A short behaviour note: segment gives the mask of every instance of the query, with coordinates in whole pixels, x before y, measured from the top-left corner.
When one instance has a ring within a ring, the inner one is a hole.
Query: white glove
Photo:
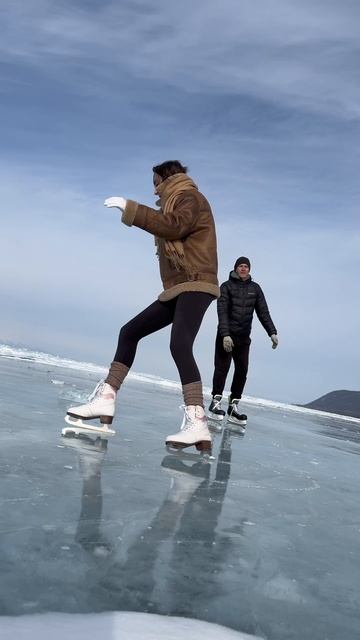
[[[104,202],[104,206],[108,207],[109,208],[119,208],[123,213],[126,207],[127,201],[125,198],[121,197],[109,197],[111,198],[107,198]]]
[[[232,338],[229,336],[225,336],[223,339],[223,347],[226,352],[231,352],[234,346],[234,344]]]
[[[275,349],[277,348],[279,342],[278,340],[278,336],[276,334],[272,334],[270,337],[272,342],[272,348]]]

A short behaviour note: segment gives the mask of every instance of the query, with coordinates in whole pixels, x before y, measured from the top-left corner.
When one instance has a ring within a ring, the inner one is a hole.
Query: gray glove
[[[231,352],[234,346],[234,344],[232,338],[229,336],[225,336],[223,339],[223,347],[226,352]]]
[[[272,342],[272,348],[275,349],[277,348],[279,342],[278,340],[278,336],[276,334],[272,334],[270,337]]]

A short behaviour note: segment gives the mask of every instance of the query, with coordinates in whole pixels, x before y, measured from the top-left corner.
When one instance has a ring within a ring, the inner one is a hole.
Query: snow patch
[[[187,638],[194,640],[220,640],[253,640],[259,637],[235,631],[219,625],[192,619],[143,613],[123,612],[87,614],[73,614],[51,613],[28,615],[13,617],[1,617],[1,640],[48,640],[50,635],[52,640],[64,640],[64,638],[76,638],[76,640],[128,640],[183,640]]]

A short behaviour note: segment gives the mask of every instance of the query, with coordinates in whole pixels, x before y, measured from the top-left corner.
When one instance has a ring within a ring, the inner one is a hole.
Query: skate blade
[[[170,444],[167,444],[166,447],[167,452],[173,456],[175,456],[185,460],[196,461],[203,460],[201,461],[211,462],[215,460],[215,458],[212,454],[211,450],[203,450],[196,453],[187,451],[182,447],[176,447]]]
[[[71,426],[67,427],[64,427],[61,432],[63,436],[72,435],[70,434],[78,435],[82,434],[99,435],[105,437],[109,437],[114,436],[116,432],[105,425],[103,427],[93,426],[86,424],[82,422],[81,418],[73,418],[72,416],[66,415],[64,420]]]
[[[213,412],[208,412],[207,415],[208,420],[210,420],[216,422],[220,422],[220,423],[224,421],[225,416],[216,416],[218,415],[211,413]]]

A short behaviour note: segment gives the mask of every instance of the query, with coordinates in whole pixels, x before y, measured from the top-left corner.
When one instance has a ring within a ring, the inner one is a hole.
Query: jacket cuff
[[[134,222],[136,215],[138,204],[137,202],[131,200],[127,200],[125,209],[122,215],[121,220],[124,224],[128,226],[132,226]]]

